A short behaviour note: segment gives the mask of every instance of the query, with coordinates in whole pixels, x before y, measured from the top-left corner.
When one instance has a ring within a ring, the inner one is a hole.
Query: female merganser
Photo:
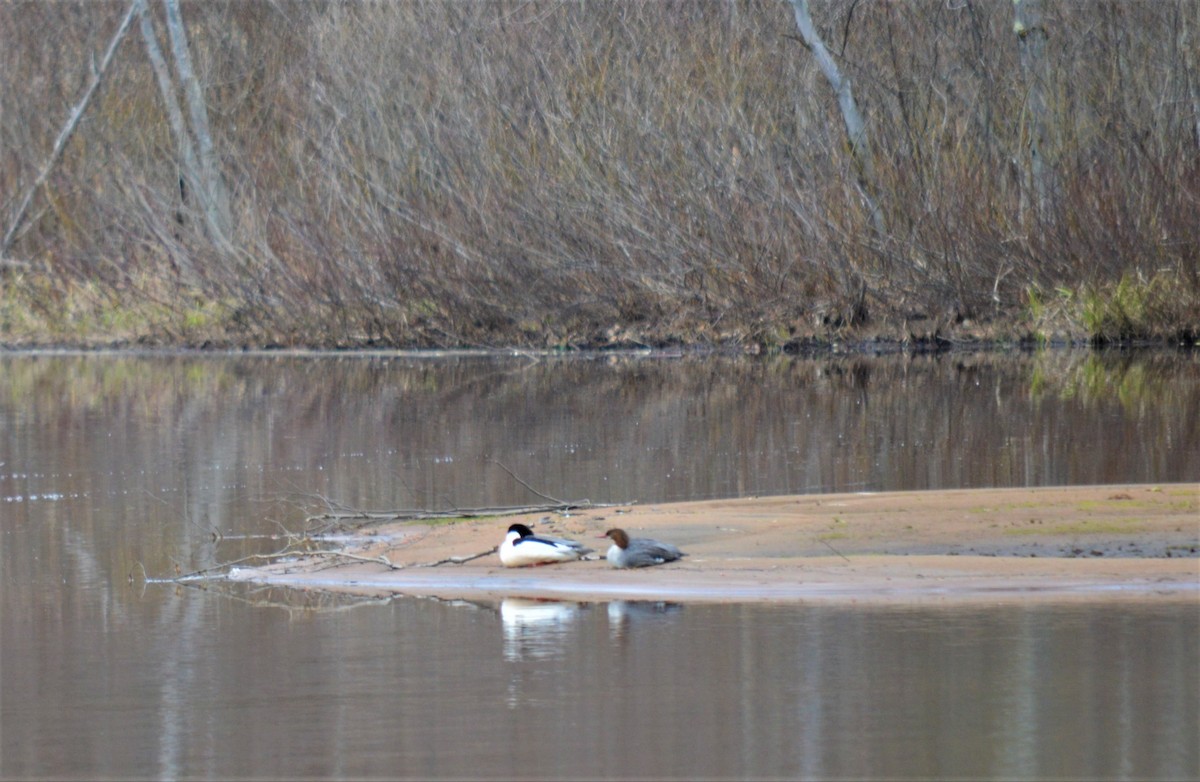
[[[578,560],[593,550],[575,541],[567,539],[535,536],[528,526],[519,523],[509,526],[505,539],[499,548],[499,556],[503,566],[512,567],[546,564],[557,562]]]
[[[614,542],[607,552],[606,558],[616,568],[642,567],[656,565],[677,560],[685,554],[672,545],[645,538],[630,538],[624,530],[617,528],[606,531],[605,536],[611,538]]]

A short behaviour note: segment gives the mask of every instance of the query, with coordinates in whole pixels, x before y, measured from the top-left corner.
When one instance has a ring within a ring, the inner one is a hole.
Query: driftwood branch
[[[392,571],[416,568],[430,568],[450,564],[463,564],[495,553],[499,547],[494,546],[484,551],[469,555],[454,555],[430,562],[406,564],[392,562],[386,555],[368,556],[333,550],[314,550],[302,552],[290,545],[276,552],[264,554],[254,554],[187,573],[182,573],[173,577],[149,577],[140,562],[143,578],[146,583],[187,583],[225,579],[235,566],[247,564],[272,564],[287,557],[300,556],[307,558],[328,558],[338,560],[329,564],[332,568],[350,561],[382,565]],[[129,580],[133,582],[134,574],[129,573]]]
[[[614,505],[593,503],[589,500],[565,502],[536,490],[501,463],[494,462],[535,495],[554,502],[546,505],[502,506],[441,510],[419,509],[377,510],[340,509],[346,506],[324,495],[308,495],[309,500],[320,502],[327,510],[306,516],[307,532],[293,533],[280,525],[283,533],[266,536],[223,536],[218,533],[213,534],[214,543],[224,539],[281,538],[288,541],[283,547],[271,553],[251,555],[184,574],[179,573],[169,578],[148,578],[143,567],[143,577],[146,583],[192,583],[226,578],[234,567],[245,564],[259,565],[277,563],[292,557],[314,560],[329,559],[329,568],[350,562],[362,562],[381,565],[393,571],[414,568],[428,568],[451,564],[462,564],[496,553],[498,545],[470,555],[453,555],[434,561],[419,563],[395,563],[383,554],[371,556],[338,549],[317,548],[323,543],[321,535],[335,526],[350,521],[361,521],[360,527],[375,523],[461,518],[472,519],[540,513],[565,513],[575,510],[609,507]]]
[[[240,565],[257,565],[273,564],[292,557],[311,559],[331,558],[331,567],[348,562],[362,562],[382,565],[393,571],[412,568],[428,568],[451,564],[462,564],[493,554],[498,550],[498,545],[470,555],[453,555],[430,562],[405,564],[392,562],[386,555],[370,556],[339,550],[315,549],[321,540],[307,534],[285,532],[281,535],[266,536],[272,538],[287,538],[287,544],[273,552],[249,555],[185,573],[178,572],[172,577],[150,577],[140,562],[143,581],[147,583],[171,583],[182,584],[225,579],[232,569]],[[228,536],[232,538],[248,538],[256,536]],[[129,575],[129,581],[135,580],[132,571]],[[435,511],[429,517],[438,517]]]
[[[462,564],[496,553],[498,547],[494,546],[486,550],[470,555],[454,555],[430,562],[406,564],[393,562],[384,555],[374,557],[335,551],[314,552],[311,556],[320,556],[383,565],[393,571],[416,568],[427,568],[436,567],[447,564]],[[336,566],[343,563],[337,562],[330,566]]]
[[[491,461],[502,469],[524,487],[534,494],[542,498],[560,505],[564,504],[562,500],[547,495],[535,489],[522,479],[506,466],[497,460],[493,459]]]
[[[386,510],[355,510],[337,511],[333,510],[308,516],[306,522],[328,522],[363,521],[369,523],[431,520],[436,519],[461,518],[466,519],[553,512],[563,513],[569,511],[613,506],[609,504],[598,504],[585,500],[576,502],[563,502],[556,504],[520,506],[503,506],[441,510],[406,509]]]

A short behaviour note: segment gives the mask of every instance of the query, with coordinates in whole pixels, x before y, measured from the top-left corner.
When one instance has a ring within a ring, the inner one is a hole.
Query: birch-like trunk
[[[1048,218],[1055,196],[1054,169],[1047,157],[1049,146],[1049,129],[1045,48],[1048,36],[1042,21],[1041,0],[1013,0],[1014,12],[1013,31],[1017,37],[1021,66],[1026,82],[1025,112],[1028,123],[1021,198],[1021,220],[1025,223],[1026,216],[1032,211],[1040,222]]]
[[[53,146],[49,156],[35,180],[26,193],[20,205],[15,213],[0,245],[0,260],[5,257],[25,219],[28,208],[37,190],[42,187],[60,158],[64,149],[93,97],[114,57],[116,50],[127,33],[140,0],[133,0],[102,58],[98,70],[93,66],[92,78],[81,98],[72,110]]]
[[[193,193],[202,193],[203,179],[198,164],[194,145],[178,102],[174,85],[168,65],[162,53],[153,24],[152,16],[145,0],[135,0],[140,18],[140,28],[149,61],[155,74],[173,138],[181,160],[182,179]],[[190,281],[196,279],[195,270],[189,259],[182,255],[177,260],[184,277]]]
[[[166,10],[167,28],[176,70],[187,103],[192,132],[196,141],[199,185],[196,189],[200,195],[206,223],[212,234],[212,239],[223,249],[229,249],[232,223],[229,196],[222,177],[209,125],[207,108],[203,93],[192,66],[186,33],[179,6],[179,0],[162,0]]]
[[[874,228],[882,237],[886,232],[886,225],[881,211],[876,200],[876,184],[872,152],[864,121],[853,95],[850,80],[841,72],[813,24],[807,0],[790,0],[802,42],[813,55],[819,68],[835,93],[842,116],[852,157],[856,168],[858,183],[869,208]]]

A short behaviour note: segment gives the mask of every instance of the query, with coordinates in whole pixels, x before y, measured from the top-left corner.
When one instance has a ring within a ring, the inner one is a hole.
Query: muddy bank
[[[595,509],[563,515],[535,515],[435,523],[392,523],[362,528],[342,540],[339,556],[322,555],[231,571],[231,579],[323,590],[486,598],[510,596],[582,600],[633,599],[692,601],[837,601],[881,603],[1116,599],[1200,601],[1200,483],[787,496]],[[509,523],[520,520],[542,533],[576,538],[593,546],[601,556],[609,541],[599,538],[610,526],[675,543],[688,554],[682,561],[650,569],[617,572],[601,560],[519,569],[502,568],[494,552],[460,563],[430,564],[484,553],[499,543]]]

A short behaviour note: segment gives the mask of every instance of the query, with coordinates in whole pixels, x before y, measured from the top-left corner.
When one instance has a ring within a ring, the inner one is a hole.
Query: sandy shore
[[[885,603],[1058,600],[1190,600],[1200,605],[1200,483],[790,496],[603,508],[579,512],[434,523],[394,523],[365,527],[345,539],[343,552],[358,558],[386,558],[375,562],[318,557],[232,571],[231,579],[324,590],[479,598],[520,597],[581,600],[640,599],[682,601],[827,601]],[[497,546],[509,524],[521,520],[539,532],[582,540],[602,555],[610,541],[599,538],[610,526],[677,544],[688,554],[681,562],[634,571],[616,571],[600,560],[518,569],[503,568],[494,552],[461,564],[427,565],[451,557],[469,557]]]

